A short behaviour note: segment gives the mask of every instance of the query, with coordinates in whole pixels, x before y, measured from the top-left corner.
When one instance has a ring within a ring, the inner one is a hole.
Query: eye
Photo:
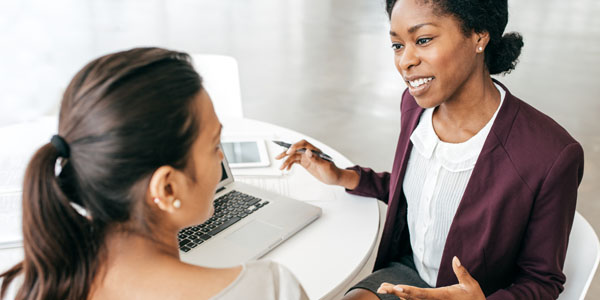
[[[404,46],[402,44],[398,43],[392,43],[391,48],[395,51],[402,49]]]
[[[416,42],[417,45],[423,45],[428,43],[433,39],[431,38],[419,38]]]

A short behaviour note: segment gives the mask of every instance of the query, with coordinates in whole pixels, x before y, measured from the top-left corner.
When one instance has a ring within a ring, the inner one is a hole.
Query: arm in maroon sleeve
[[[359,182],[356,188],[352,190],[345,189],[347,192],[351,194],[368,197],[373,197],[378,199],[386,203],[388,202],[389,193],[390,177],[390,172],[376,172],[369,168],[365,168],[358,166],[347,168],[347,169],[356,171],[359,175]]]
[[[521,250],[517,259],[517,272],[515,280],[508,288],[497,291],[487,298],[491,300],[524,299],[556,299],[563,288],[565,276],[562,271],[564,264],[569,236],[573,221],[576,206],[577,192],[583,173],[583,150],[579,144],[574,143],[565,147],[554,163],[546,177],[536,198]]]

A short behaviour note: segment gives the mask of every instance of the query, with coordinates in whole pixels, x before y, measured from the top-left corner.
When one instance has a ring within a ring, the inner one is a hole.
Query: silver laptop
[[[215,196],[215,214],[203,224],[186,228],[180,231],[178,238],[180,250],[180,259],[188,263],[210,267],[227,267],[241,264],[247,261],[261,257],[321,216],[321,208],[239,182],[235,182],[226,159],[222,163],[222,177]]]

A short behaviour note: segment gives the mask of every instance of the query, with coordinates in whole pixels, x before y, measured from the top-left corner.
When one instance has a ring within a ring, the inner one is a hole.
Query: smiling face
[[[425,4],[418,0],[398,0],[392,10],[390,35],[393,49],[395,53],[395,63],[398,70],[408,85],[410,94],[414,97],[419,106],[426,108],[435,107],[447,101],[459,99],[468,93],[468,86],[477,78],[476,74],[485,72],[483,53],[478,48],[482,46],[481,35],[472,33],[467,36],[462,31],[460,22],[453,16],[437,13],[434,9],[433,4]]]

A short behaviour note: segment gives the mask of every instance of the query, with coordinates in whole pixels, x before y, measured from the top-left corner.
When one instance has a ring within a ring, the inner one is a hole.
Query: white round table
[[[331,299],[346,290],[351,282],[362,269],[375,249],[379,225],[379,211],[376,199],[355,196],[347,193],[342,187],[325,185],[314,178],[300,166],[295,165],[289,174],[282,176],[281,180],[288,181],[281,189],[290,197],[307,202],[322,208],[322,216],[313,223],[263,257],[265,259],[271,259],[288,267],[297,277],[303,285],[310,299]],[[295,131],[264,122],[247,119],[223,119],[223,138],[230,136],[249,136],[270,140],[280,140],[292,143],[305,139],[331,156],[338,167],[343,168],[355,165],[345,157],[325,144]],[[280,147],[268,142],[271,158],[284,150]],[[247,181],[241,176],[237,177],[234,170],[234,178],[252,184],[252,180]],[[282,162],[273,160],[278,167]]]

